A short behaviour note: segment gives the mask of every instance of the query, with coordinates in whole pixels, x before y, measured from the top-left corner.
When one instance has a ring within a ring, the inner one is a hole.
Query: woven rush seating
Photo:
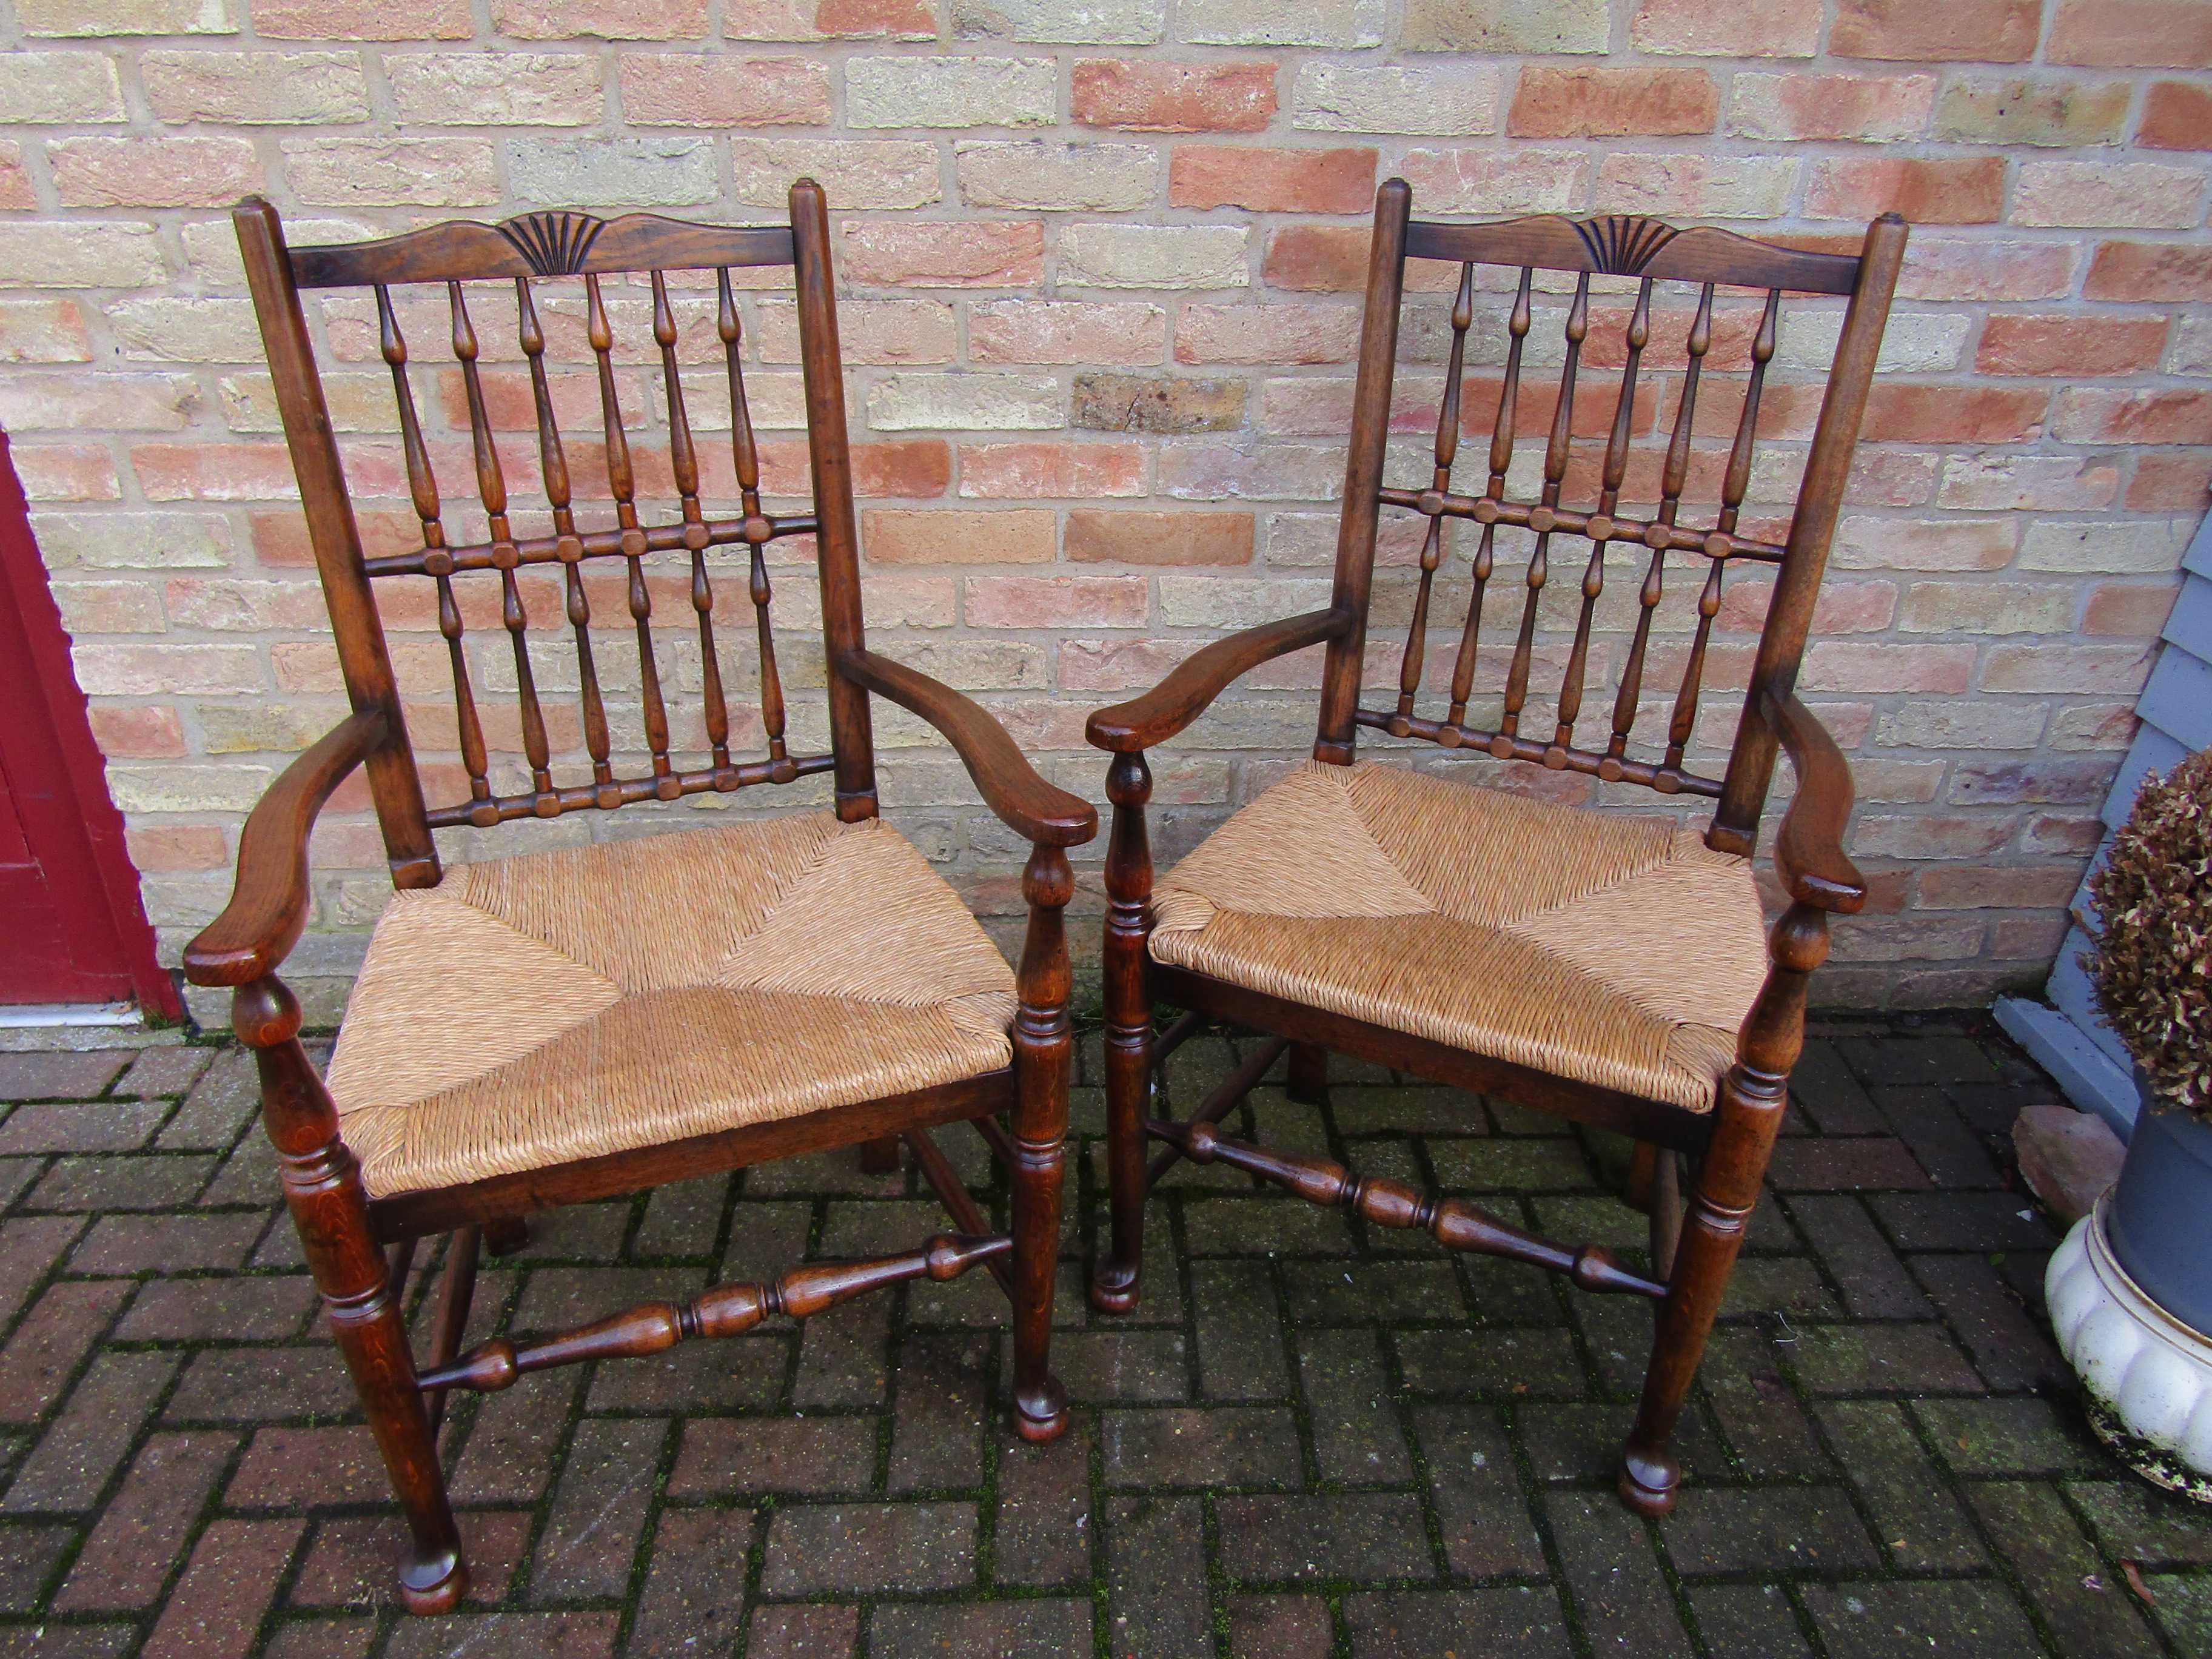
[[[394,893],[374,930],[327,1076],[344,1134],[372,1197],[459,1184],[931,1087],[1007,1067],[1016,992],[1012,971],[958,898],[906,840],[880,818],[845,824],[823,811],[449,867],[437,887]]]
[[[1161,880],[1154,896],[1153,960],[1575,1080],[1709,1111],[1767,966],[1762,917],[1749,860],[1708,849],[1698,829],[1662,817],[1581,811],[1370,762],[1346,768],[1309,760],[1238,812]]]

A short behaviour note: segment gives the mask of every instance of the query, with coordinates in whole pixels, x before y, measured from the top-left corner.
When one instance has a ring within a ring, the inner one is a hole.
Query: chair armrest
[[[1841,849],[1842,835],[1853,805],[1853,785],[1843,753],[1819,720],[1796,697],[1769,692],[1759,699],[1759,710],[1778,734],[1799,780],[1796,793],[1782,821],[1775,851],[1777,872],[1793,899],[1824,910],[1850,914],[1859,912],[1868,897],[1864,878]]]
[[[1156,687],[1137,698],[1095,711],[1087,721],[1086,736],[1093,746],[1117,752],[1141,751],[1172,737],[1194,720],[1227,686],[1255,667],[1279,656],[1342,635],[1352,619],[1348,611],[1324,610],[1249,629],[1207,645],[1173,669]]]
[[[1010,827],[1036,844],[1064,847],[1086,843],[1097,833],[1097,812],[1091,805],[1048,782],[1030,764],[1002,725],[978,703],[933,678],[872,652],[861,651],[842,654],[836,667],[849,680],[912,711],[939,732],[957,751],[988,807]]]
[[[307,845],[315,819],[334,789],[386,738],[387,720],[381,712],[356,712],[294,761],[276,780],[252,809],[242,833],[234,892],[226,909],[193,939],[183,954],[186,976],[195,984],[208,987],[245,984],[274,972],[298,941],[309,908]]]

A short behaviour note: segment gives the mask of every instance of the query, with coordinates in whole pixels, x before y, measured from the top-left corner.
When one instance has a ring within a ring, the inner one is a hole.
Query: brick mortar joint
[[[1809,182],[1811,169],[1824,161],[1850,161],[1863,153],[1842,143],[1773,143],[1735,136],[1725,112],[1716,113],[1716,132],[1678,137],[1654,135],[1624,141],[1512,141],[1492,136],[1477,138],[1470,146],[1447,137],[1376,134],[1371,140],[1356,133],[1327,132],[1298,125],[1295,99],[1297,72],[1310,64],[1350,70],[1380,66],[1375,52],[1280,52],[1249,46],[1176,44],[1155,46],[1033,45],[1007,41],[950,41],[950,51],[963,57],[1053,61],[1054,112],[1064,116],[1070,109],[1074,71],[1061,66],[1091,58],[1140,64],[1269,62],[1279,100],[1266,131],[1183,137],[1097,131],[1062,123],[1044,131],[1048,143],[1071,140],[1111,143],[1151,157],[1164,177],[1160,161],[1188,145],[1195,153],[1224,144],[1285,148],[1299,154],[1356,147],[1370,141],[1383,155],[1382,165],[1401,162],[1409,151],[1468,149],[1478,156],[1516,147],[1519,153],[1577,156],[1587,189],[1601,156],[1717,153],[1738,156],[1780,155],[1793,175],[1792,191],[1802,190]],[[1644,25],[1629,16],[1630,8],[1613,6],[1610,15],[1609,54],[1601,58],[1541,61],[1509,56],[1473,65],[1413,54],[1401,66],[1414,73],[1465,72],[1487,83],[1492,128],[1504,128],[1516,73],[1529,68],[1574,71],[1587,66],[1630,73],[1656,71],[1677,79],[1708,76],[1715,81],[1717,112],[1741,107],[1747,91],[1758,89],[1746,77],[1844,73],[1882,85],[1962,73],[1956,65],[1870,64],[1864,61],[1685,59],[1675,56],[1623,56],[1633,51]],[[845,73],[854,60],[923,64],[933,47],[867,41],[816,44],[738,41],[714,36],[706,42],[577,42],[512,40],[515,50],[562,60],[572,57],[595,62],[605,106],[599,130],[649,143],[691,143],[700,136],[684,129],[621,127],[621,65],[627,59],[660,57],[687,61],[701,52],[720,53],[725,58],[765,57],[819,61],[827,65],[833,125],[847,115]],[[94,42],[27,39],[25,46],[38,52],[74,52],[125,64],[125,100],[135,118],[115,127],[87,128],[82,136],[240,137],[238,130],[218,123],[173,125],[156,121],[138,65],[152,52],[204,51],[218,55],[232,48],[220,37],[177,37],[118,45],[112,39]],[[2063,712],[2062,699],[2083,695],[2055,690],[1997,692],[1975,689],[1974,683],[1997,661],[2010,663],[2019,653],[2002,636],[1929,636],[1917,631],[1901,632],[1894,625],[1875,633],[1844,636],[1840,644],[1888,643],[1893,646],[1973,647],[1969,684],[1955,694],[1912,694],[1922,696],[1952,695],[1990,708],[1991,699],[2037,702],[2053,710],[2052,723],[2033,748],[2015,752],[2038,757],[2044,765],[2095,752],[2057,746],[2056,715]],[[927,143],[933,152],[939,202],[921,210],[921,221],[931,224],[1018,216],[1022,210],[959,207],[960,188],[957,148],[963,141],[1018,143],[1026,140],[1019,129],[852,129],[848,126],[832,142],[890,144]],[[1266,297],[1266,246],[1275,230],[1301,224],[1357,229],[1357,217],[1272,215],[1251,220],[1255,231],[1246,238],[1244,275],[1249,285],[1241,290],[1115,290],[1110,298],[1160,303],[1173,337],[1180,339],[1194,307]],[[430,58],[464,53],[481,41],[386,44],[289,41],[270,39],[239,43],[269,52],[332,51],[362,66],[373,118],[387,119],[398,106],[388,66],[399,58]],[[134,452],[161,439],[151,434],[101,439],[99,445],[121,480],[123,499],[112,507],[90,507],[92,513],[204,513],[210,519],[228,525],[233,548],[241,550],[251,544],[246,522],[254,509],[191,501],[148,500],[134,476]],[[1196,513],[1231,505],[1261,515],[1269,544],[1265,566],[1279,580],[1294,579],[1309,573],[1303,565],[1283,565],[1274,558],[1276,523],[1299,515],[1300,504],[1287,501],[1251,502],[1197,501],[1167,495],[1158,483],[1148,495],[1127,498],[1130,507]],[[219,423],[220,389],[215,384],[225,372],[189,365],[132,364],[131,373],[177,373],[198,380],[201,414],[172,442],[212,439],[216,434],[267,447],[267,435],[234,432]],[[2076,232],[2058,228],[1957,228],[1933,232],[1946,241],[2004,239],[2027,248],[2079,247],[2099,240],[2130,240],[2126,230]],[[159,240],[173,270],[191,270],[190,246],[177,228],[180,216],[167,210],[72,210],[65,222],[123,228],[149,219],[160,222]],[[2172,76],[2158,70],[2053,69],[2055,79],[2076,88],[2124,83],[2129,90],[2119,119],[2132,128],[2149,98],[2148,88]],[[1293,380],[1331,378],[1328,365],[1269,373],[1267,368],[1235,364],[1184,365],[1164,350],[1160,368],[1177,376],[1208,374],[1242,384],[1255,401],[1270,377]],[[2112,303],[2077,298],[2087,258],[2075,258],[2068,295],[2048,300],[1999,301],[1995,307],[1978,302],[1949,310],[1964,312],[1972,323],[2025,307],[2063,313],[2124,315]],[[129,651],[141,644],[215,649],[240,642],[235,637],[169,618],[170,631],[163,635],[86,634],[94,651],[112,647]],[[1895,696],[1842,691],[1824,696],[1871,697],[1881,705],[1857,752],[1871,763],[1894,755],[1899,763],[1948,766],[1951,758],[1882,743],[1877,732],[1881,716],[1899,706]],[[243,135],[264,166],[283,166],[286,138],[311,138],[329,130],[307,126],[248,130]],[[968,331],[976,297],[940,291],[932,297],[954,313],[954,365],[977,366]],[[799,129],[751,129],[703,139],[714,155],[719,183],[729,185],[732,144],[794,135]],[[121,349],[123,343],[112,331],[102,290],[52,290],[67,304],[80,296],[94,303],[94,343],[103,357]],[[1164,586],[1144,576],[1150,597],[1143,633],[1148,638],[1184,638],[1189,627],[1201,626],[1186,617],[1170,623],[1163,611]],[[509,143],[530,145],[548,138],[561,142],[580,135],[576,129],[509,126],[501,133],[469,132],[496,145],[502,158]],[[1060,700],[1080,703],[1112,693],[1072,690],[1048,660],[1045,665],[1046,687],[986,689],[998,696],[1033,690],[1048,697],[1057,689]],[[2004,168],[2016,181],[2027,169],[2066,166],[2078,155],[2016,149],[2008,153]],[[1893,818],[1929,817],[1948,803],[1900,800],[1870,804],[1876,815]],[[34,191],[51,204],[54,179],[48,173],[38,136],[26,131]],[[1273,752],[1242,744],[1214,751],[1228,766],[1249,772],[1263,769],[1262,757]],[[1158,193],[1151,207],[1121,210],[1120,222],[1183,219],[1214,210],[1160,210]],[[2026,819],[2034,803],[2012,803],[1968,808],[1969,815],[2020,819],[2015,833],[2033,833]],[[1894,572],[1899,585],[1952,583],[1963,593],[1978,579],[1948,573]],[[134,813],[134,823],[142,830],[163,824],[205,824],[211,814],[204,811],[178,814]],[[2059,441],[2046,435],[2032,452],[2038,459],[2116,453]],[[2137,388],[2176,386],[2194,392],[2188,380],[2153,372],[2106,384]],[[191,756],[176,764],[186,769],[197,764],[211,771],[215,766],[262,764],[261,759]],[[135,701],[149,694],[95,691],[95,703],[104,709],[143,706]],[[264,644],[270,635],[264,633],[250,647],[271,676],[295,671],[280,667],[279,656]],[[397,216],[396,209],[306,210],[314,216],[359,216],[389,220]],[[955,623],[953,632],[973,641],[1004,636],[989,625]],[[2191,168],[2200,165],[2173,151],[2143,152],[2152,165]],[[896,210],[866,210],[859,216],[859,223],[909,223]],[[1923,141],[1911,145],[1907,161],[1931,155],[1972,154]],[[185,740],[190,749],[204,749],[208,735],[198,718],[188,712]],[[1079,371],[1047,366],[1029,370],[1065,389]],[[58,452],[76,441],[27,434],[22,453],[50,447]],[[2078,852],[2021,848],[2008,857],[2076,860]],[[878,385],[894,374],[908,371],[877,367],[861,372],[863,386]],[[1035,568],[1079,575],[1097,574],[1089,567],[1070,567],[1063,558]],[[1280,435],[1266,439],[1258,429],[1259,414],[1247,414],[1244,428],[1256,443],[1282,441]],[[1966,79],[1990,79],[2013,71],[1986,67],[1963,70]],[[1903,314],[1933,314],[1947,302],[1909,303]],[[76,574],[118,582],[129,582],[129,569]],[[1066,533],[1067,508],[1052,507],[1056,540]],[[959,571],[951,579],[960,588],[973,592],[977,573]],[[1164,444],[1140,438],[1139,446],[1146,452],[1147,465],[1164,450]],[[1015,434],[971,434],[967,442],[1006,441]],[[2034,488],[2057,488],[2059,475],[2047,468]],[[956,455],[951,489],[962,488],[965,469]],[[985,511],[1022,511],[1019,503],[984,503]],[[2124,468],[2114,476],[2112,488],[2135,488]],[[1912,508],[1890,508],[1893,521],[1909,522]],[[1060,244],[1058,234],[1047,238],[1046,259],[1054,258]],[[122,757],[126,770],[161,757]],[[2007,384],[1977,376],[1960,384],[1986,386]],[[1761,222],[1763,224],[1805,226],[1802,217]],[[1255,696],[1254,707],[1288,702],[1283,697]],[[2123,641],[2102,647],[2115,659],[2127,648]],[[9,377],[14,381],[41,371],[28,365]],[[1074,216],[1103,222],[1116,222],[1094,211]],[[955,494],[942,507],[975,505]],[[1890,572],[1868,572],[1860,580],[1869,581],[1889,577]],[[2049,522],[2048,509],[2032,508],[2020,517],[2042,516]],[[1313,304],[1316,295],[1300,295],[1288,303]],[[974,869],[973,854],[961,852],[963,867]],[[1071,751],[1066,757],[1069,766],[1080,766],[1080,754]],[[1210,219],[1212,223],[1244,223],[1243,217]],[[1045,284],[1050,289],[1058,282],[1048,263]],[[437,136],[434,129],[419,129],[409,137]],[[1875,154],[1893,157],[1900,152],[1894,146]],[[1975,510],[1964,505],[1948,509],[1959,515]],[[1784,199],[1784,206],[1800,204],[1795,192]],[[210,883],[221,878],[213,870],[201,872]],[[311,634],[290,642],[295,647],[314,638]],[[70,136],[49,128],[44,137]],[[2172,234],[2152,230],[2152,240]],[[300,654],[295,648],[286,659],[296,662]],[[1011,365],[994,365],[997,373],[1007,372]],[[2114,579],[2125,580],[2126,572],[2114,572]],[[2055,804],[2062,817],[2067,803]],[[149,877],[149,885],[159,885],[161,878]],[[2048,574],[2055,582],[2067,573]],[[1048,429],[1051,436],[1074,435]]]

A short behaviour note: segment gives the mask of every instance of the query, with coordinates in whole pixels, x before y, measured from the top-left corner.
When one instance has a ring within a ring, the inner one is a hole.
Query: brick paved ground
[[[1694,1483],[1663,1527],[1629,1517],[1606,1489],[1650,1322],[1640,1304],[1570,1296],[1532,1271],[1463,1260],[1202,1172],[1185,1172],[1157,1212],[1152,1297],[1133,1322],[1090,1320],[1070,1269],[1057,1361],[1082,1409],[1060,1445],[1023,1449],[1002,1429],[1005,1352],[988,1279],[881,1297],[791,1331],[539,1378],[457,1413],[447,1446],[477,1583],[470,1611],[443,1621],[404,1621],[387,1598],[392,1521],[334,1355],[310,1328],[313,1309],[236,1053],[0,1055],[0,1652],[314,1655],[742,1653],[745,1659],[937,1654],[1413,1656],[2201,1654],[2212,1650],[2212,1520],[2124,1477],[2087,1436],[2039,1311],[2050,1230],[2007,1185],[2002,1133],[2048,1086],[1977,1018],[1823,1025],[1725,1324],[1711,1350],[1686,1449]],[[843,1158],[756,1171],[735,1203],[721,1181],[567,1213],[483,1279],[481,1322],[543,1327],[789,1261],[903,1244],[934,1223],[904,1178],[867,1179]],[[1603,1150],[1539,1121],[1376,1075],[1340,1082],[1326,1112],[1261,1095],[1276,1141],[1348,1152],[1369,1171],[1437,1180],[1534,1224],[1634,1247],[1641,1222],[1603,1195]],[[1209,1039],[1176,1062],[1182,1100],[1231,1064],[1231,1044]],[[1099,1092],[1084,1087],[1078,1127],[1096,1136]]]

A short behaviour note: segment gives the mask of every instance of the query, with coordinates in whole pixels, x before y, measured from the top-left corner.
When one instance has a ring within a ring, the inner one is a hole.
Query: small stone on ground
[[[2126,1147],[2102,1117],[2053,1103],[2035,1103],[2024,1108],[2014,1123],[2012,1138],[2021,1175],[2031,1191],[2060,1219],[2069,1224],[2089,1212],[2098,1199],[2118,1178]]]

